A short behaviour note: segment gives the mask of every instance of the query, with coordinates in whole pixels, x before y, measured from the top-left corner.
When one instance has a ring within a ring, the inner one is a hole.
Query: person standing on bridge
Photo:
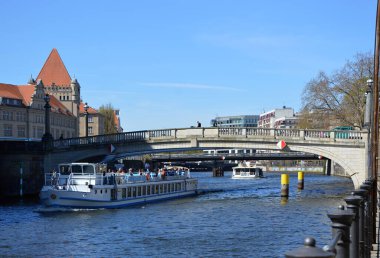
[[[201,124],[198,120],[197,123],[197,127],[201,127]]]

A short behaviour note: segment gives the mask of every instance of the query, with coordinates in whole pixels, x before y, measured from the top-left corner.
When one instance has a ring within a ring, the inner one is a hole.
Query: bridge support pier
[[[332,168],[332,163],[331,159],[327,159],[326,161],[325,168],[325,173],[327,176],[331,176]]]
[[[216,161],[214,161],[213,172],[213,177],[223,177],[224,175],[224,171],[223,166],[222,164],[218,164],[218,162]]]

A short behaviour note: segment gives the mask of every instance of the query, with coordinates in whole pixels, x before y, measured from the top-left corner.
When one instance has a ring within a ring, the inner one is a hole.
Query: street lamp
[[[85,117],[85,136],[88,137],[88,111],[89,105],[88,107],[87,101],[84,106],[84,109],[85,113],[84,111]]]
[[[364,122],[364,126],[370,129],[370,127],[372,119],[371,120],[372,114],[372,91],[373,81],[372,79],[368,79],[367,82],[367,88],[365,93],[366,99],[365,117]]]
[[[53,138],[50,132],[50,111],[51,107],[49,101],[50,103],[50,95],[48,94],[46,94],[43,99],[44,99],[45,103],[44,107],[45,109],[45,132],[43,136],[42,137],[42,141],[45,142],[49,147],[49,142],[53,140]]]
[[[372,95],[373,80],[368,78],[367,83],[367,88],[365,93],[366,99],[365,115],[364,120],[364,127],[367,128],[368,132],[368,136],[367,143],[368,147],[367,154],[367,178],[371,178],[372,176],[372,151],[371,144],[372,146],[371,139],[371,123],[373,123],[372,115],[373,109]]]

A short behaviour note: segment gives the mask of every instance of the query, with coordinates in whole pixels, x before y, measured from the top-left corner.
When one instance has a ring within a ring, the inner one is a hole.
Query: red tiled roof
[[[0,83],[0,97],[4,97],[14,99],[22,100],[22,103],[26,106],[30,106],[31,102],[32,95],[34,94],[35,90],[35,85],[18,85],[6,84]],[[55,96],[50,95],[50,104],[52,107],[52,111],[55,112],[64,114],[69,115],[71,116],[72,114],[59,100],[54,97]]]
[[[71,78],[58,52],[55,48],[51,51],[51,52],[40,72],[38,76],[37,75],[37,80],[40,79],[42,80],[44,85],[46,86],[50,86],[54,83],[59,86],[70,86],[71,80]]]
[[[88,110],[86,111],[90,114],[99,114],[99,112],[95,109],[89,106]],[[81,102],[79,108],[79,110],[80,114],[84,114],[85,110],[84,112],[84,104],[85,103]]]
[[[35,91],[35,85],[22,85],[18,86],[14,86],[17,87],[23,99],[23,103],[28,106],[31,104],[31,98],[33,94]]]
[[[9,98],[13,99],[24,100],[23,97],[18,89],[18,87],[14,85],[8,84],[0,83],[0,96],[3,97]],[[26,105],[26,104],[23,100],[23,104]]]

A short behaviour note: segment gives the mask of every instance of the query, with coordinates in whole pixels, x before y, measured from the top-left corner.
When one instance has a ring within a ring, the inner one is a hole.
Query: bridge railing
[[[307,129],[303,130],[295,129],[254,128],[195,128],[167,129],[153,130],[126,132],[122,133],[84,137],[72,138],[53,141],[54,149],[67,148],[71,146],[77,146],[93,144],[109,144],[126,142],[152,140],[153,139],[163,139],[197,137],[203,138],[206,137],[238,137],[253,138],[282,139],[318,140],[321,141],[363,141],[363,138],[366,137],[366,133],[359,131],[341,131],[313,130]]]

